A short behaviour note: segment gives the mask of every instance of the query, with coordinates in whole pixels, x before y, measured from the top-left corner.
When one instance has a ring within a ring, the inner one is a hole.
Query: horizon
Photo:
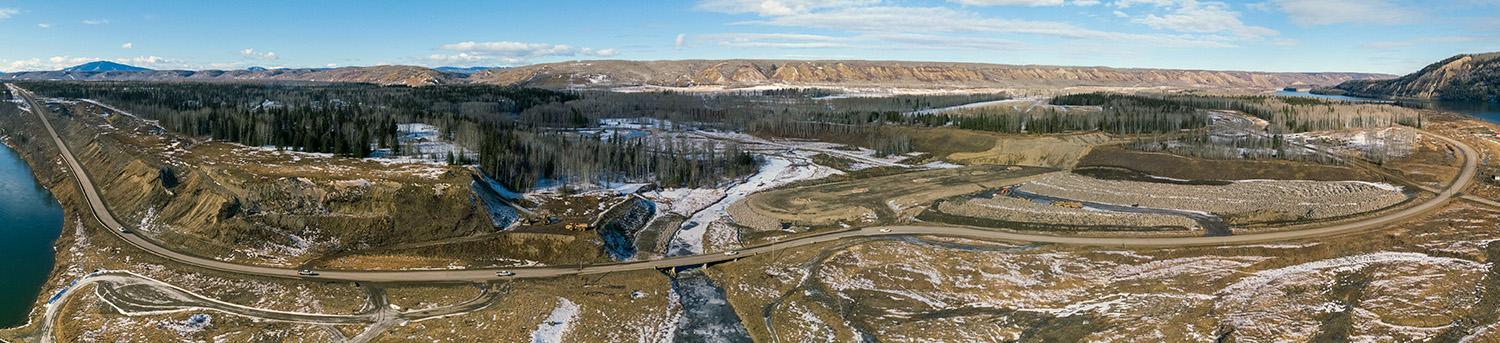
[[[754,59],[797,60],[856,60],[1270,72],[1351,72],[1402,75],[1454,55],[1500,51],[1500,26],[1487,20],[1500,13],[1500,2],[1467,0],[1433,4],[1401,0],[1350,1],[1275,0],[1259,1],[1139,0],[838,0],[708,0],[631,4],[582,2],[518,3],[449,2],[443,11],[423,3],[382,3],[378,6],[346,1],[207,4],[188,2],[142,4],[102,3],[86,7],[25,0],[0,2],[0,30],[16,33],[0,38],[0,72],[51,71],[94,61],[107,61],[157,70],[226,70],[401,65],[427,67],[512,67],[579,60],[616,60],[637,61]]]
[[[1399,76],[1406,74],[1370,72],[1334,71],[1272,71],[1217,69],[1159,68],[1141,67],[1121,67],[1101,65],[1014,64],[981,62],[960,62],[870,59],[669,59],[647,60],[609,59],[597,59],[595,60],[576,60],[545,62],[512,66],[455,66],[451,65],[429,66],[402,64],[356,65],[325,67],[267,67],[256,65],[235,69],[154,69],[108,60],[95,60],[51,70],[31,70],[8,72],[0,71],[0,74],[13,74],[43,72],[59,72],[67,69],[102,63],[145,69],[140,71],[229,71],[259,69],[270,70],[295,70],[299,69],[322,70],[345,68],[367,68],[387,66],[394,67],[414,67],[434,70],[447,69],[469,69],[482,70],[508,68],[520,68],[539,65],[566,63],[578,63],[596,61],[651,62],[706,61],[727,61],[731,60],[762,61],[832,62],[878,62],[901,63],[941,63],[1010,66],[1060,67],[1071,68],[1101,68],[1126,70],[1131,69],[1205,71],[1271,73],[1332,73],[1381,74]],[[1458,55],[1474,55],[1500,53],[1496,52],[1462,53]],[[132,72],[130,71],[114,71],[118,72]]]

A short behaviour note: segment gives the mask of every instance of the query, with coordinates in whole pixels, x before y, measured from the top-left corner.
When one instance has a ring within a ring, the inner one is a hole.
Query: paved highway
[[[710,254],[674,257],[645,261],[568,266],[510,268],[515,275],[507,277],[496,276],[499,269],[409,271],[322,271],[313,279],[376,282],[473,282],[517,278],[540,278],[669,268],[716,263],[775,251],[848,238],[893,235],[933,235],[1027,242],[1104,246],[1146,247],[1228,245],[1299,239],[1355,232],[1377,228],[1435,210],[1456,196],[1471,183],[1477,171],[1478,154],[1466,144],[1446,137],[1428,133],[1453,145],[1463,156],[1463,167],[1457,178],[1447,187],[1430,200],[1386,214],[1357,221],[1309,229],[1229,236],[1150,238],[1128,237],[1075,237],[1013,232],[967,227],[904,225],[866,228],[825,233],[742,249],[736,255]],[[95,218],[112,233],[134,246],[163,258],[198,267],[232,273],[271,277],[300,278],[296,270],[236,264],[176,252],[134,234],[120,232],[122,225],[112,216],[88,175],[51,125],[45,114],[46,110],[29,91],[7,84],[10,89],[29,103],[61,152],[61,156],[74,176]]]

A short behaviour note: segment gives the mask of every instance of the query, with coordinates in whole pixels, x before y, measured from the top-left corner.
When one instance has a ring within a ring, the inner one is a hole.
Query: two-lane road
[[[495,274],[503,269],[434,270],[414,271],[323,271],[312,279],[378,282],[472,282],[516,278],[538,278],[670,268],[723,262],[749,256],[847,238],[893,235],[935,235],[1011,241],[1080,245],[1145,247],[1227,245],[1298,239],[1341,234],[1378,228],[1437,209],[1467,187],[1476,173],[1478,156],[1472,148],[1459,141],[1428,133],[1455,146],[1463,156],[1464,164],[1457,178],[1447,187],[1430,200],[1390,213],[1357,221],[1309,229],[1229,236],[1151,238],[1129,237],[1085,237],[1036,234],[967,227],[900,225],[831,232],[803,237],[742,249],[736,254],[704,254],[632,262],[566,266],[509,268],[515,275],[502,278]],[[68,168],[72,172],[95,218],[112,233],[132,245],[163,258],[193,266],[231,273],[284,278],[301,278],[296,270],[238,264],[184,254],[159,245],[136,234],[120,232],[122,225],[112,216],[87,173],[54,129],[46,115],[47,109],[36,101],[33,93],[7,83],[10,90],[30,104],[35,114],[51,136]]]

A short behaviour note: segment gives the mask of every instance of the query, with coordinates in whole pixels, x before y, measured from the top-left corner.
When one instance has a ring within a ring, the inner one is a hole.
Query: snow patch
[[[573,320],[576,319],[579,313],[579,306],[568,299],[564,298],[559,298],[559,302],[548,317],[531,333],[531,342],[536,343],[555,343],[564,342],[563,338],[569,329]]]

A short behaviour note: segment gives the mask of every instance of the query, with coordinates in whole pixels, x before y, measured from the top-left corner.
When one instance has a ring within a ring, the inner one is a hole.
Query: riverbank
[[[11,262],[0,264],[0,273],[6,276],[4,281],[0,283],[0,327],[12,327],[26,324],[33,300],[37,298],[53,268],[54,242],[62,230],[62,208],[47,190],[34,178],[30,167],[23,161],[15,150],[6,145],[0,148],[0,222],[6,223],[0,229],[0,260]]]

